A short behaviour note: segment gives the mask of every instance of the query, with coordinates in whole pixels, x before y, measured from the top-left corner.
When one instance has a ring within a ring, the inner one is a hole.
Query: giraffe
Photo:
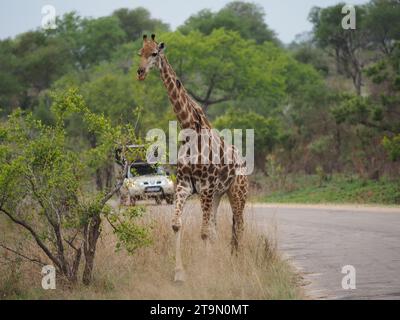
[[[208,239],[215,240],[216,232],[216,219],[218,208],[222,195],[227,194],[233,214],[232,231],[232,252],[237,252],[244,226],[243,214],[248,192],[248,177],[242,171],[246,164],[239,155],[234,146],[224,142],[213,130],[201,106],[196,103],[186,90],[169,63],[164,53],[165,44],[156,42],[153,33],[150,40],[147,35],[143,35],[143,47],[138,51],[141,58],[137,74],[138,80],[143,81],[151,69],[158,69],[179,124],[182,129],[190,129],[199,134],[205,130],[211,136],[208,143],[219,142],[218,154],[223,156],[229,154],[232,161],[204,163],[188,163],[182,159],[186,154],[178,154],[176,193],[175,209],[172,221],[172,228],[175,233],[176,251],[175,281],[179,282],[184,281],[185,275],[181,255],[181,236],[183,207],[188,197],[196,193],[199,194],[202,213],[201,238],[208,243]]]

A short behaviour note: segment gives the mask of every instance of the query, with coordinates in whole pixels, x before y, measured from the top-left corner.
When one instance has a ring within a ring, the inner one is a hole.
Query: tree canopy
[[[49,109],[53,100],[51,90],[67,91],[70,87],[79,87],[92,112],[108,117],[113,125],[132,123],[137,135],[144,136],[150,128],[168,129],[168,120],[176,119],[157,71],[151,73],[146,82],[135,82],[135,74],[143,33],[157,33],[157,39],[165,43],[167,57],[188,91],[204,109],[212,122],[218,124],[257,125],[259,134],[271,136],[261,128],[274,124],[279,136],[273,143],[258,139],[260,154],[257,167],[264,168],[265,157],[268,152],[289,172],[302,170],[311,174],[318,167],[330,172],[351,170],[366,172],[375,166],[382,172],[392,172],[398,164],[399,106],[399,6],[396,0],[372,0],[366,4],[356,6],[356,30],[344,30],[341,24],[343,3],[323,8],[314,8],[309,15],[314,29],[285,48],[265,22],[266,14],[261,6],[235,0],[216,12],[203,10],[192,16],[172,33],[166,23],[151,16],[148,10],[142,8],[117,10],[109,16],[95,19],[82,17],[74,11],[57,18],[57,29],[29,31],[11,39],[0,41],[0,97],[1,115],[5,117],[18,107],[32,112],[33,116],[49,126],[56,122]],[[88,139],[88,132],[82,132],[80,121],[72,121],[67,129]]]
[[[216,29],[223,28],[227,30],[238,32],[243,39],[252,39],[256,41],[256,43],[260,44],[266,41],[271,41],[277,44],[280,43],[274,32],[269,28],[265,22],[265,13],[262,7],[256,4],[239,1],[235,1],[229,3],[219,11],[215,13],[207,9],[203,10],[187,19],[183,25],[178,29],[185,34],[195,30],[199,31],[205,35],[209,35]]]

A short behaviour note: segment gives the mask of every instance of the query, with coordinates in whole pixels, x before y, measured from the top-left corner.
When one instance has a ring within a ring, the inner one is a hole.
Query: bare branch
[[[4,245],[0,243],[0,247],[6,250],[11,252],[16,255],[21,257],[31,262],[39,265],[44,266],[47,264],[45,263],[40,260],[35,258],[31,258],[19,252]]]
[[[197,95],[192,91],[188,89],[187,88],[188,93],[197,101],[201,103],[205,103],[205,100]]]
[[[73,241],[74,242],[76,238],[79,233],[79,230],[77,230],[71,239],[64,239],[64,241],[66,241],[71,247],[77,251],[77,247],[76,249],[73,245]]]
[[[208,98],[206,99],[201,98],[194,93],[192,91],[188,90],[188,93],[198,102],[208,107],[209,106],[215,104],[232,100],[232,97],[230,96],[225,96],[221,98],[212,100]]]
[[[35,197],[44,211],[45,215],[47,218],[50,224],[55,228],[56,223],[53,220],[48,213],[47,207],[44,202],[41,196],[38,192],[35,185],[35,182],[32,180],[34,177],[33,173],[31,171],[31,175],[25,175],[26,178],[29,183],[30,183],[32,191]]]
[[[106,216],[106,219],[107,221],[113,229],[115,231],[117,231],[117,227],[110,221],[108,216]]]
[[[51,252],[48,248],[43,242],[38,235],[33,229],[32,227],[25,222],[21,220],[16,218],[6,210],[5,209],[0,207],[0,211],[4,213],[10,220],[28,230],[34,238],[36,242],[39,246],[53,263],[60,269],[62,269],[61,266],[60,262],[58,260]]]
[[[61,224],[61,217],[59,212],[57,208],[55,208],[53,203],[49,204],[53,207],[53,211],[57,214],[57,221],[53,220],[45,203],[42,196],[36,188],[36,178],[32,170],[30,170],[31,174],[26,176],[27,180],[28,180],[31,186],[32,191],[36,198],[39,203],[43,209],[46,217],[53,229],[56,237],[56,242],[58,254],[58,257],[60,261],[60,266],[62,266],[62,270],[67,273],[68,265],[68,261],[65,259],[63,242],[62,231],[60,226]]]
[[[119,191],[122,186],[124,181],[124,177],[127,175],[129,167],[129,164],[127,160],[125,164],[124,163],[124,168],[121,174],[123,175],[121,177],[115,186],[103,199],[101,203],[102,206],[104,206],[107,202],[115,193]]]
[[[79,247],[79,249],[73,244],[73,240],[69,240],[64,238],[62,239],[72,248],[76,251],[79,251],[80,249]]]

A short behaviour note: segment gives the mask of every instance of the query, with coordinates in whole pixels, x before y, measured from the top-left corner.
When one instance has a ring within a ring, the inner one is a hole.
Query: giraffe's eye
[[[151,56],[156,57],[158,53],[156,52],[155,52],[151,54],[153,55]]]

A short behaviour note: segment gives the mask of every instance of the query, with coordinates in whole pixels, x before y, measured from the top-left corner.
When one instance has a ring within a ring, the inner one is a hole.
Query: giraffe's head
[[[160,67],[160,56],[163,52],[164,47],[164,43],[157,43],[155,40],[155,35],[152,33],[151,40],[147,38],[147,34],[143,36],[143,46],[139,51],[139,55],[141,58],[139,67],[137,71],[137,76],[138,80],[144,80],[151,68],[155,67]]]

